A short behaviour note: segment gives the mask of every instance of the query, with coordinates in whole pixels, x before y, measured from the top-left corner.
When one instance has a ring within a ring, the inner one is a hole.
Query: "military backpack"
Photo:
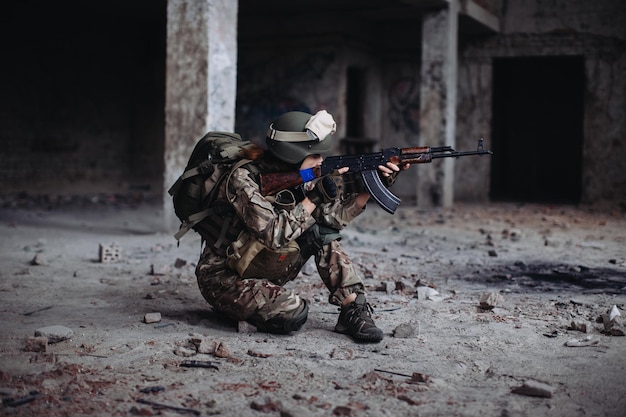
[[[167,192],[172,196],[175,213],[181,221],[180,228],[174,236],[178,241],[191,229],[200,234],[202,241],[213,246],[218,252],[223,252],[226,246],[237,238],[241,228],[236,227],[238,219],[230,205],[226,202],[217,199],[220,186],[227,177],[229,173],[251,161],[245,158],[246,153],[258,147],[251,142],[243,140],[238,134],[234,133],[212,131],[208,133],[198,141],[193,150],[183,173]]]

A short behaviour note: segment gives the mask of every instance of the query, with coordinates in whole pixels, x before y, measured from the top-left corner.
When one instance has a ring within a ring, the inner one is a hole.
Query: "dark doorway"
[[[491,184],[491,200],[508,201],[556,203],[579,203],[581,194],[584,88],[584,60],[582,56],[562,57],[504,58],[493,60],[493,150]]]
[[[353,67],[349,67],[347,71],[347,90],[346,94],[347,108],[346,133],[348,137],[363,137],[365,133],[365,108],[367,92],[366,72],[361,69]]]

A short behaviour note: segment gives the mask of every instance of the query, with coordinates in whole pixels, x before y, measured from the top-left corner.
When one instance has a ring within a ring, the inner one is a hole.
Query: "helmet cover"
[[[299,164],[309,155],[328,153],[332,145],[330,137],[336,130],[336,124],[332,116],[323,109],[314,115],[304,112],[294,111],[285,113],[273,122],[268,129],[266,141],[268,149],[276,158],[291,164]]]

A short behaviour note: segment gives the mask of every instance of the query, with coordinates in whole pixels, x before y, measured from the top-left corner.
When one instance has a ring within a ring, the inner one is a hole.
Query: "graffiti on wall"
[[[247,55],[245,60],[240,60],[236,116],[236,131],[247,139],[260,143],[264,138],[269,123],[281,114],[288,111],[298,111],[311,112],[318,108],[325,107],[329,105],[322,92],[329,81],[327,77],[328,68],[335,62],[335,55],[331,52],[314,52],[294,58],[292,54],[281,54],[269,57],[263,54],[264,60],[260,62],[251,55]]]
[[[388,114],[390,123],[393,129],[397,132],[409,132],[413,134],[419,134],[420,100],[420,95],[419,80],[414,77],[403,76],[398,78],[391,82],[388,92]]]

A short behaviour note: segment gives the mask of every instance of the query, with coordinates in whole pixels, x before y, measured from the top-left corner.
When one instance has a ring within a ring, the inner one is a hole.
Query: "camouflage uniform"
[[[329,302],[338,306],[350,293],[364,293],[364,288],[361,276],[336,239],[316,250],[303,248],[297,260],[282,277],[269,279],[262,276],[244,279],[227,266],[225,256],[208,245],[203,251],[196,269],[197,281],[203,297],[217,310],[236,320],[263,321],[276,317],[289,317],[302,309],[303,302],[298,295],[282,286],[295,278],[310,256],[314,256],[318,271],[324,283],[330,291]],[[299,202],[289,210],[279,208],[261,194],[254,175],[246,168],[238,168],[233,173],[228,184],[222,184],[218,198],[227,201],[226,186],[230,191],[230,201],[238,217],[243,220],[244,227],[255,237],[270,248],[278,248],[298,239],[302,242],[317,225],[327,226],[340,231],[364,210],[355,204],[356,194],[344,197],[341,201],[319,205],[313,214],[309,214]]]

